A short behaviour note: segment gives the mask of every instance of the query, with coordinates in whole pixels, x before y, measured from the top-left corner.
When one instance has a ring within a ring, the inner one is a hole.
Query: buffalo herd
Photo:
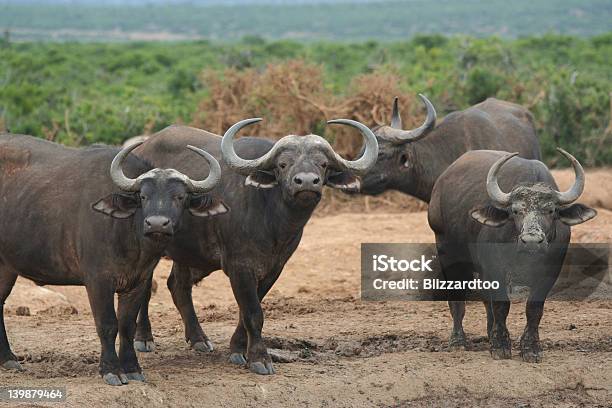
[[[305,136],[288,135],[275,142],[260,137],[236,137],[238,132],[262,119],[247,119],[234,124],[221,136],[188,126],[170,126],[149,137],[140,137],[119,148],[100,145],[74,149],[26,135],[0,134],[0,364],[4,369],[23,370],[10,347],[4,323],[3,306],[19,275],[41,285],[85,285],[101,346],[99,373],[112,386],[145,379],[135,353],[153,351],[155,344],[147,307],[151,296],[153,270],[163,255],[174,261],[167,285],[184,324],[185,341],[196,351],[213,351],[213,346],[199,322],[192,300],[192,286],[219,269],[228,276],[239,310],[236,328],[231,338],[229,361],[263,375],[276,372],[262,336],[264,315],[261,304],[299,244],[305,226],[320,201],[324,185],[349,193],[376,194],[395,189],[429,203],[428,221],[435,234],[440,266],[444,275],[467,280],[476,275],[505,282],[511,265],[521,264],[521,271],[532,278],[526,308],[527,324],[520,341],[520,354],[524,361],[539,362],[542,356],[538,330],[545,299],[558,277],[568,246],[571,227],[595,217],[596,211],[576,202],[585,187],[585,174],[579,162],[562,148],[558,151],[571,162],[576,176],[573,187],[561,193],[542,159],[531,112],[520,106],[491,98],[465,110],[451,113],[436,125],[436,109],[426,97],[419,95],[427,110],[426,120],[420,127],[404,131],[396,97],[390,125],[371,128],[347,118],[327,122],[356,128],[363,136],[363,148],[354,161],[341,157],[324,137],[312,134]],[[510,304],[504,284],[497,291],[483,296],[491,355],[497,359],[511,358],[511,344],[506,322]],[[462,325],[466,302],[459,298],[448,301],[453,321],[449,347],[465,347],[466,340]],[[114,293],[118,295],[117,312],[114,305]],[[119,350],[114,346],[119,334]]]

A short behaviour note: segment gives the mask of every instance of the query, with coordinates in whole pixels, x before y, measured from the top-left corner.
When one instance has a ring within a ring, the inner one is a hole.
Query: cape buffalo
[[[436,111],[430,101],[424,95],[419,95],[427,110],[426,121],[419,127],[412,130],[402,130],[402,122],[399,111],[398,98],[394,99],[391,125],[373,128],[379,144],[379,157],[373,169],[363,178],[360,192],[369,195],[378,194],[388,190],[397,190],[425,201],[429,202],[434,183],[443,171],[465,152],[471,150],[486,149],[508,151],[518,151],[521,157],[529,159],[541,159],[539,143],[535,131],[531,113],[519,105],[491,98],[466,110],[450,113],[436,127]]]
[[[526,305],[527,324],[520,341],[521,355],[524,361],[539,362],[541,357],[538,329],[546,297],[559,275],[570,238],[570,226],[579,224],[595,217],[596,211],[581,204],[573,204],[582,193],[585,182],[584,172],[579,162],[564,150],[558,149],[560,153],[571,161],[576,175],[575,184],[568,190],[560,193],[550,172],[542,162],[516,157],[518,153],[485,150],[466,152],[440,176],[433,189],[428,216],[429,223],[436,236],[439,260],[444,276],[451,279],[471,280],[476,273],[481,279],[501,282],[498,290],[492,290],[485,295],[488,332],[492,357],[502,359],[511,358],[511,343],[506,321],[510,306],[507,293],[507,282],[519,279],[531,289]]]
[[[204,181],[195,181],[172,169],[153,168],[148,163],[129,154],[137,145],[122,149],[100,146],[81,149],[70,148],[25,135],[0,135],[0,142],[0,258],[0,305],[4,304],[19,275],[41,285],[85,285],[101,344],[100,373],[108,384],[120,385],[132,380],[144,380],[133,345],[137,314],[154,269],[170,239],[179,229],[184,209],[188,209],[190,216],[203,217],[226,210],[224,204],[207,194],[220,180],[220,165],[211,155],[196,147],[188,147],[203,158],[210,168],[210,174]],[[8,343],[3,317],[0,312],[0,364],[5,368],[22,370]],[[117,332],[120,336],[119,356],[114,349]],[[113,304],[114,293],[118,293],[118,317]]]
[[[381,126],[373,129],[379,144],[379,157],[373,169],[363,178],[360,192],[364,194],[378,194],[388,190],[397,190],[429,203],[434,184],[439,176],[457,159],[468,150],[488,149],[507,151],[518,151],[523,158],[541,160],[540,148],[531,113],[521,106],[492,98],[462,111],[450,113],[436,127],[436,111],[430,101],[424,95],[419,95],[427,110],[427,117],[422,126],[412,130],[402,130],[402,120],[399,112],[398,99],[394,100],[390,126]],[[465,312],[465,303],[461,301],[451,301],[449,306],[455,327],[449,341],[451,347],[464,347],[465,338],[460,324]]]
[[[244,137],[234,143],[234,137],[240,129],[261,119],[248,119],[235,124],[221,137],[201,130],[183,126],[170,127],[151,137],[137,153],[158,166],[170,166],[190,174],[203,176],[208,172],[206,168],[183,153],[184,146],[189,144],[201,147],[224,160],[224,173],[217,191],[232,210],[228,216],[210,220],[194,220],[177,234],[167,251],[174,264],[167,283],[184,323],[186,340],[194,349],[202,351],[212,350],[212,345],[199,324],[191,297],[192,285],[216,270],[223,269],[229,279],[240,310],[239,321],[230,343],[231,362],[240,365],[248,364],[251,371],[260,374],[274,374],[273,364],[261,336],[264,318],[260,303],[279,276],[285,264],[299,244],[303,229],[320,199],[324,185],[345,190],[356,190],[360,186],[357,176],[366,173],[376,160],[378,148],[375,136],[365,125],[349,120],[338,120],[327,122],[346,124],[358,128],[365,138],[364,156],[354,161],[348,161],[339,156],[325,139],[317,135],[300,136],[288,135],[274,143],[265,139]],[[139,317],[137,335],[137,347],[144,351],[151,350],[152,335],[145,303]]]

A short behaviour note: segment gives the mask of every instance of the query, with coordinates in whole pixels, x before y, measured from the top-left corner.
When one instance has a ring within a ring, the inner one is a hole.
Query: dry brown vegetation
[[[204,70],[200,79],[210,93],[199,105],[191,125],[220,134],[240,120],[251,117],[263,117],[264,121],[248,130],[249,134],[278,139],[290,133],[297,134],[317,133],[329,139],[338,152],[348,157],[354,157],[361,147],[362,139],[358,132],[346,127],[334,126],[327,129],[323,126],[328,119],[347,118],[359,121],[369,126],[389,124],[391,112],[391,97],[395,96],[399,98],[405,128],[415,127],[423,120],[425,113],[415,95],[402,90],[399,85],[402,81],[399,75],[386,71],[377,71],[355,77],[351,82],[345,94],[339,95],[324,85],[323,66],[299,60],[292,60],[282,63],[269,64],[264,70],[227,68],[220,76],[217,70]],[[397,192],[388,192],[376,197],[350,196],[326,188],[323,199],[317,210],[318,215],[340,211],[347,212],[367,212],[380,210],[388,212],[402,212],[423,211],[426,207],[424,202]],[[590,189],[588,185],[583,199],[588,204],[610,209],[612,205],[606,189],[597,189],[597,193],[589,193]],[[608,184],[609,170],[591,171],[588,184],[594,187],[599,183]],[[563,170],[556,173],[569,183],[572,178],[573,172]]]
[[[390,119],[392,96],[399,96],[406,128],[422,120],[424,114],[414,96],[399,89],[401,79],[393,73],[379,72],[357,76],[352,81],[345,95],[337,95],[325,87],[323,79],[323,67],[300,60],[291,60],[283,63],[269,65],[262,72],[254,69],[238,70],[228,67],[221,76],[215,70],[205,70],[201,75],[201,80],[211,95],[200,103],[192,125],[220,134],[240,120],[250,117],[264,117],[264,122],[250,130],[250,134],[257,134],[276,139],[291,133],[301,134],[322,133],[324,124],[328,120],[336,118],[346,118],[359,121],[369,126],[387,124]],[[325,131],[325,135],[334,145],[338,152],[352,157],[358,152],[361,145],[361,137],[353,129],[335,127]]]

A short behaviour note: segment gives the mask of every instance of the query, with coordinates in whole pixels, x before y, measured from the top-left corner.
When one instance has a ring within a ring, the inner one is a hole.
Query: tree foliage
[[[219,95],[224,86],[237,87],[236,81],[246,81],[241,90],[252,90],[233,105],[233,117],[248,113],[278,118],[285,104],[304,105],[284,107],[286,112],[312,112],[315,121],[277,121],[277,128],[286,132],[323,131],[323,121],[333,114],[361,112],[359,117],[369,125],[377,124],[388,110],[394,93],[400,93],[405,100],[407,115],[416,122],[422,114],[419,104],[413,101],[416,93],[424,93],[434,102],[441,116],[491,97],[509,100],[526,106],[534,113],[545,156],[551,162],[557,158],[553,148],[560,146],[574,153],[588,166],[612,164],[612,150],[610,122],[610,93],[612,89],[612,37],[612,33],[587,39],[553,35],[507,40],[494,37],[479,39],[468,37],[419,36],[409,41],[382,43],[372,41],[357,43],[270,41],[250,36],[240,43],[224,44],[204,41],[171,43],[82,44],[74,43],[5,43],[0,46],[0,124],[13,132],[36,135],[71,145],[82,145],[97,142],[117,144],[130,136],[153,132],[173,123],[192,123],[218,131],[216,123],[227,125]],[[294,83],[303,95],[292,100],[287,92]],[[275,86],[286,93],[274,94]]]

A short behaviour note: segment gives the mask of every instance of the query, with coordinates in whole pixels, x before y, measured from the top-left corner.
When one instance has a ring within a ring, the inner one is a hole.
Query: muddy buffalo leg
[[[230,342],[230,351],[231,349],[230,361],[235,364],[239,365],[243,365],[247,364],[246,357],[248,339],[246,330],[239,315],[238,323]],[[279,277],[281,270],[279,270],[274,273],[268,275],[268,276],[258,283],[257,291],[259,300],[261,302]]]
[[[467,280],[471,279],[471,265],[456,260],[461,258],[458,254],[462,254],[467,249],[460,245],[454,243],[440,242],[437,246],[442,274],[441,278],[447,280]],[[461,290],[448,292],[449,299],[448,303],[453,322],[453,326],[449,340],[449,349],[465,349],[466,343],[465,333],[463,327],[463,320],[465,313],[465,291]]]
[[[554,271],[556,272],[553,276],[549,276],[545,279],[540,279],[537,286],[530,291],[530,295],[526,303],[525,311],[527,320],[525,329],[520,341],[520,354],[523,360],[527,362],[541,362],[542,358],[542,350],[539,338],[539,325],[543,315],[545,300],[557,278],[559,271]]]
[[[247,335],[246,330],[242,322],[241,314],[239,313],[237,326],[231,338],[230,343],[230,362],[237,365],[247,365],[246,355],[248,343],[248,339]]]
[[[492,305],[490,301],[485,300],[484,303],[483,301],[485,307],[487,319],[487,334],[489,341],[491,341],[491,337],[494,319],[493,314]]]
[[[174,262],[167,284],[172,296],[173,301],[179,312],[184,323],[185,329],[185,338],[192,348],[198,351],[207,352],[213,351],[213,346],[200,325],[194,307],[192,297],[192,292],[193,282],[190,268]]]
[[[544,305],[544,301],[526,301],[526,315],[527,321],[525,329],[520,341],[520,353],[523,360],[527,362],[541,362],[541,348],[539,338],[539,324],[543,314]]]
[[[251,270],[245,268],[240,271],[240,267],[232,266],[227,269],[233,292],[239,307],[241,320],[247,333],[247,355],[248,367],[252,372],[263,375],[274,374],[274,370],[271,359],[268,353],[262,338],[262,331],[264,320],[263,312],[257,290],[257,283],[255,275]]]
[[[494,359],[511,359],[511,341],[509,332],[506,325],[506,321],[510,308],[510,300],[504,300],[502,301],[492,301],[493,326],[492,328],[490,342],[490,350],[491,354]]]
[[[154,351],[155,345],[149,318],[148,307],[151,298],[152,278],[147,281],[143,300],[138,317],[134,344],[135,350],[142,352],[150,352]]]
[[[465,313],[465,308],[466,306],[465,301],[449,301],[448,303],[452,318],[453,318],[453,327],[451,335],[449,341],[449,348],[456,349],[465,348],[466,342],[465,334],[462,323]]]
[[[2,271],[0,274],[0,363],[3,368],[7,369],[22,370],[22,366],[18,363],[17,358],[12,352],[9,344],[5,326],[3,313],[4,311],[4,302],[9,295],[17,279],[17,275]]]
[[[144,381],[144,377],[140,368],[134,347],[134,337],[136,330],[136,319],[144,298],[146,297],[146,290],[149,282],[143,282],[135,288],[127,292],[120,293],[118,297],[118,315],[120,344],[119,357],[122,369],[129,380]]]
[[[98,279],[87,283],[86,286],[90,303],[96,326],[96,328],[101,344],[101,354],[99,371],[105,382],[111,385],[119,385],[128,383],[128,378],[123,372],[115,348],[115,342],[118,331],[118,323],[114,307],[114,295],[115,291],[113,285],[105,280]]]

